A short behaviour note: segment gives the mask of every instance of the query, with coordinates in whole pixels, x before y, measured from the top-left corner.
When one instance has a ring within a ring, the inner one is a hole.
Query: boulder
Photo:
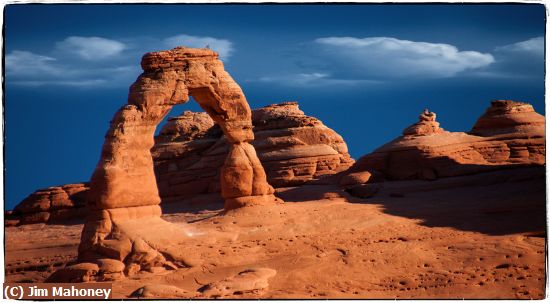
[[[95,280],[99,269],[98,264],[84,262],[73,265],[65,267],[55,272],[44,281],[47,283],[70,283],[87,282]]]
[[[122,262],[114,259],[106,258],[96,259],[95,262],[98,266],[98,272],[100,277],[102,281],[115,281],[123,279],[125,277],[124,272],[125,268],[125,264]]]

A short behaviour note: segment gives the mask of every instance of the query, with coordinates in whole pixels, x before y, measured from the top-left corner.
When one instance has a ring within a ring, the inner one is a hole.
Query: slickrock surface
[[[234,276],[223,279],[223,280],[214,282],[207,285],[202,289],[201,289],[204,296],[217,298],[237,294],[245,294],[262,291],[269,286],[268,280],[276,275],[276,270],[268,268],[255,268],[253,269],[246,269]]]
[[[156,268],[138,272],[125,279],[113,283],[114,298],[136,298],[141,288],[141,297],[158,298],[214,298],[205,291],[208,285],[230,280],[249,268],[270,268],[277,274],[269,278],[267,287],[260,291],[231,292],[223,297],[237,299],[273,298],[304,299],[350,298],[357,299],[430,298],[543,299],[545,290],[545,203],[545,167],[522,167],[472,175],[444,178],[432,181],[412,180],[385,182],[376,196],[364,200],[351,197],[334,185],[306,185],[284,189],[285,204],[237,209],[224,214],[221,203],[217,210],[188,212],[162,216],[180,231],[189,235],[189,239],[178,246],[180,250],[197,256],[204,261],[201,266],[160,271]],[[6,228],[6,281],[42,281],[57,268],[75,259],[82,225],[71,226],[35,224]]]
[[[252,143],[266,171],[268,183],[276,187],[284,187],[300,185],[323,176],[334,174],[343,171],[351,166],[353,162],[348,153],[347,146],[341,136],[314,117],[307,116],[299,108],[297,102],[285,102],[264,107],[252,111],[252,120],[255,139]],[[163,202],[177,201],[200,194],[220,192],[219,173],[229,149],[229,144],[219,129],[205,113],[194,113],[186,111],[182,115],[169,120],[156,138],[156,143],[152,151],[160,194]]]
[[[89,190],[89,184],[85,183],[77,183],[40,189],[31,194],[16,206],[13,212],[7,213],[5,222],[7,226],[20,224],[49,223],[67,222],[77,218],[81,218],[87,214],[87,209],[85,208],[86,200],[86,195]]]
[[[438,178],[470,174],[517,165],[545,165],[545,117],[535,112],[532,106],[526,103],[503,100],[492,101],[486,112],[478,121],[470,133],[443,131],[435,120],[435,114],[432,121],[425,119],[426,113],[421,114],[419,122],[406,129],[401,136],[358,160],[347,173],[353,173],[365,171],[379,171],[387,180],[421,179],[432,180]]]

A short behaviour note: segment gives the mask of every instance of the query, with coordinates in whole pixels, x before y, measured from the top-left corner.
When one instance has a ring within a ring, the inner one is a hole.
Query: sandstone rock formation
[[[358,160],[346,174],[368,171],[376,171],[382,173],[387,180],[419,179],[432,180],[438,178],[469,174],[517,165],[545,165],[545,117],[535,112],[532,106],[526,103],[517,102],[506,100],[495,100],[469,133],[443,131],[435,120],[435,113],[430,119],[425,111],[421,116],[419,122],[406,129],[401,136]]]
[[[349,168],[354,162],[348,153],[346,144],[341,136],[314,117],[304,115],[296,102],[286,102],[252,110],[252,120],[255,139],[251,141],[266,172],[268,183],[276,187],[284,187],[297,186],[319,178],[341,172]],[[205,193],[221,193],[220,172],[229,151],[229,145],[221,129],[207,113],[186,111],[181,115],[169,118],[156,137],[152,153],[158,187],[162,203],[176,202]],[[52,222],[42,218],[57,217],[57,214],[37,209],[25,214],[26,219],[21,221],[19,215],[11,215],[10,224],[23,224],[41,222]],[[77,212],[63,211],[72,218],[83,218],[87,213],[85,208],[79,208]],[[39,190],[33,195],[39,195],[44,190]],[[78,206],[84,206],[83,199]]]
[[[255,139],[252,143],[266,171],[268,182],[276,187],[296,186],[323,176],[334,174],[345,170],[354,164],[347,151],[347,146],[341,136],[314,117],[306,116],[299,108],[297,102],[287,102],[271,105],[251,111]],[[156,143],[152,151],[159,190],[163,202],[176,201],[199,194],[220,192],[219,173],[229,150],[229,145],[218,126],[204,113],[184,112],[182,115],[169,120],[156,138]]]
[[[230,145],[229,152],[221,171],[221,192],[228,209],[254,204],[268,204],[280,202],[273,194],[274,190],[266,181],[266,175],[253,147],[249,142],[253,140],[251,111],[242,91],[225,70],[216,53],[208,49],[195,49],[179,47],[172,50],[144,54],[141,63],[143,72],[130,88],[128,103],[117,112],[106,135],[100,159],[91,179],[87,205],[90,211],[82,232],[78,258],[80,262],[98,263],[102,259],[113,259],[123,262],[128,266],[135,263],[142,268],[162,267],[171,268],[193,265],[177,247],[178,243],[187,240],[180,228],[160,219],[161,211],[159,205],[160,201],[153,166],[153,161],[150,151],[154,144],[154,133],[157,126],[174,105],[187,102],[191,95],[221,128]]]
[[[69,220],[76,217],[82,217],[86,215],[87,211],[85,207],[86,199],[86,195],[89,190],[89,185],[86,183],[77,183],[40,189],[31,194],[16,206],[13,212],[6,216],[6,222],[9,225],[38,223],[52,223]]]
[[[545,133],[545,117],[535,112],[533,106],[527,103],[517,102],[510,100],[495,100],[487,110],[478,120],[470,132],[470,134],[484,137],[500,135],[507,137],[515,136],[522,137],[544,137]]]
[[[436,122],[436,114],[432,112],[427,109],[423,109],[425,110],[420,114],[419,118],[419,122],[416,123],[406,128],[403,132],[403,136],[419,136],[440,133],[445,131],[439,127],[440,123]]]

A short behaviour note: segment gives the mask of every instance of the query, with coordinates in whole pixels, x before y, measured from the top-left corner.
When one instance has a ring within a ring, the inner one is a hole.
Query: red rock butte
[[[150,151],[154,144],[154,135],[156,127],[175,105],[185,103],[191,95],[208,114],[221,128],[230,146],[225,162],[221,170],[221,194],[225,201],[225,208],[230,209],[252,205],[282,203],[273,195],[274,189],[267,182],[266,175],[254,148],[250,143],[253,139],[251,110],[240,87],[224,69],[223,64],[218,58],[218,54],[208,49],[197,49],[178,47],[168,51],[148,53],[144,55],[141,64],[144,71],[130,87],[128,102],[115,114],[105,138],[99,162],[91,178],[87,205],[90,210],[82,232],[78,258],[81,263],[92,262],[97,264],[99,260],[112,259],[106,263],[119,262],[118,266],[133,271],[157,266],[174,267],[194,265],[176,245],[187,238],[180,229],[161,219],[160,199],[154,172],[153,161]]]

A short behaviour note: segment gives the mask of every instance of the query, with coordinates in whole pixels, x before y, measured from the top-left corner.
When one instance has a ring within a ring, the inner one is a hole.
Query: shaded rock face
[[[215,123],[209,115],[204,112],[197,112],[185,111],[182,115],[175,117],[171,117],[161,130],[159,134],[155,139],[156,143],[180,142],[184,142],[202,138],[208,135],[216,137],[224,135],[219,127],[214,128]]]
[[[77,183],[75,184],[68,184],[60,186],[55,186],[37,190],[26,198],[15,207],[14,211],[8,214],[6,222],[9,225],[38,223],[54,223],[71,219],[85,216],[88,210],[85,208],[86,200],[86,196],[89,190],[89,183]]]
[[[110,259],[125,262],[125,266],[137,268],[163,267],[167,269],[193,265],[178,248],[177,244],[187,240],[188,236],[177,227],[161,219],[160,199],[153,167],[153,159],[150,151],[154,144],[154,134],[157,126],[176,104],[186,103],[191,95],[213,120],[219,125],[229,144],[229,151],[221,169],[221,194],[225,201],[225,208],[230,209],[255,204],[270,204],[283,202],[273,195],[274,189],[267,183],[265,172],[250,141],[254,140],[251,111],[242,91],[225,70],[216,53],[208,49],[197,49],[178,47],[172,50],[144,54],[141,63],[143,72],[130,88],[128,102],[115,114],[105,138],[99,162],[91,178],[89,191],[87,195],[87,205],[90,210],[82,232],[78,257],[79,261],[98,264],[99,260]],[[189,121],[194,121],[196,116],[189,116],[172,123],[173,129],[164,129],[164,136],[177,135],[182,128],[188,130]],[[190,139],[209,126],[198,123],[199,127],[189,132]],[[121,278],[118,272],[109,279]],[[199,115],[196,121],[205,121]],[[127,272],[125,267],[119,272]]]
[[[347,173],[351,173],[363,171],[380,171],[386,179],[391,180],[422,179],[431,180],[439,178],[470,174],[517,165],[545,165],[545,118],[534,111],[532,106],[526,103],[517,102],[506,100],[498,100],[493,102],[484,115],[477,122],[470,133],[442,131],[435,121],[423,121],[424,112],[420,117],[420,121],[405,130],[403,135],[361,158],[357,162]],[[429,123],[431,127],[423,127]]]
[[[347,146],[341,136],[314,117],[307,116],[299,108],[297,102],[286,102],[284,103],[271,105],[252,111],[252,121],[255,140],[251,142],[266,171],[268,182],[276,187],[296,186],[320,177],[337,173],[349,168],[353,162],[348,153]],[[170,119],[156,138],[157,142],[152,150],[160,195],[164,202],[174,201],[199,194],[220,192],[220,169],[229,150],[229,144],[217,125],[206,121],[208,117],[200,113],[185,112],[182,116]],[[176,127],[184,120],[188,123],[192,117],[200,116],[195,125],[189,124],[185,127]],[[173,129],[179,129],[180,134],[173,134]],[[208,130],[202,125],[212,125]]]

